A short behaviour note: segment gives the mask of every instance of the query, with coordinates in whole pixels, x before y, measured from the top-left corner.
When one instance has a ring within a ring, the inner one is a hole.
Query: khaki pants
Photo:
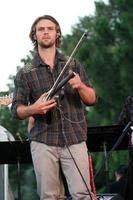
[[[35,141],[31,142],[31,152],[35,171],[37,183],[37,190],[41,200],[55,200],[60,199],[61,189],[60,169],[59,171],[60,167],[59,163],[61,164],[62,170],[66,178],[69,190],[73,199],[76,200],[90,200],[90,189],[89,168],[88,155],[87,148],[85,142],[83,142],[79,144],[71,145],[69,148],[80,170],[89,189],[89,192],[87,189],[84,182],[81,177],[75,165],[67,148],[65,147],[59,147],[49,146],[42,143],[34,142]]]

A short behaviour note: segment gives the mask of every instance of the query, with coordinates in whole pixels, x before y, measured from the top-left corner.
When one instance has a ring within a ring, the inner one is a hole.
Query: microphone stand
[[[20,184],[20,158],[19,145],[17,144],[17,140],[15,140],[15,145],[13,145],[14,147],[13,152],[14,150],[14,155],[16,156],[17,164],[17,193],[18,191],[17,196],[17,200],[21,200],[21,191],[20,187],[21,189]],[[20,140],[22,144],[23,142],[23,141],[19,133],[16,134],[16,135],[19,140],[19,142]],[[11,142],[10,138],[8,138],[9,143],[12,145],[12,140]]]
[[[18,200],[21,200],[21,189],[20,176],[20,157],[18,155],[17,162],[17,172],[18,186]]]
[[[19,149],[17,146],[17,172],[18,186],[18,200],[19,200],[23,199],[21,197],[21,187],[20,178],[21,178],[20,174],[21,170],[20,163],[21,158],[20,157]],[[20,133],[17,133],[16,135],[21,143],[23,144],[23,141],[20,135]]]
[[[107,155],[107,144],[105,141],[103,144],[104,153],[105,161],[104,165],[105,167],[105,173],[106,185],[106,189],[108,193],[109,191],[109,165]]]
[[[94,180],[99,173],[103,167],[105,165],[107,168],[105,170],[109,171],[108,170],[108,161],[112,153],[119,145],[122,141],[124,137],[127,133],[128,132],[131,125],[132,125],[132,121],[129,121],[128,123],[123,130],[121,135],[116,142],[112,148],[108,153],[106,151],[105,157],[101,165],[101,166],[97,171],[94,177]],[[107,180],[106,179],[107,183],[107,190],[109,190],[109,185]],[[105,148],[104,150],[106,150]]]

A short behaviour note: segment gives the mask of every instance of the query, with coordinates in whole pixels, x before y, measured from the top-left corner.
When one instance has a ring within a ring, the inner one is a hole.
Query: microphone
[[[12,144],[12,140],[11,142],[9,135],[7,135],[7,139],[10,144]]]
[[[20,143],[24,143],[22,138],[20,134],[21,133],[16,133],[17,138],[22,142]]]
[[[52,90],[50,94],[47,95],[49,95],[48,98],[48,99],[53,97],[66,83],[72,78],[76,75],[74,74],[76,73],[72,72],[68,74],[58,85],[54,90]],[[46,96],[46,98],[47,98],[47,97]]]

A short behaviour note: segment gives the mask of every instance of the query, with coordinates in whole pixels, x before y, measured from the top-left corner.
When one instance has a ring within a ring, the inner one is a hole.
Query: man
[[[58,98],[53,98],[49,100],[45,101],[47,93],[51,88],[59,75],[67,60],[66,56],[60,53],[57,48],[59,48],[61,40],[61,31],[60,26],[56,19],[49,15],[45,15],[36,19],[33,23],[30,33],[30,39],[32,40],[36,53],[32,61],[29,63],[17,73],[15,81],[15,88],[12,105],[12,112],[15,118],[24,119],[28,117],[33,116],[35,120],[33,128],[31,128],[29,136],[32,157],[37,181],[37,190],[41,200],[52,200],[59,199],[60,189],[59,166],[61,165],[62,170],[66,178],[69,190],[73,199],[78,200],[82,199],[87,200],[93,199],[90,186],[90,180],[88,174],[89,169],[87,148],[85,142],[87,138],[87,124],[84,116],[83,103],[90,106],[96,102],[96,96],[95,91],[87,80],[83,66],[80,63],[73,59],[70,64],[69,69],[65,72],[64,77],[69,74],[69,70],[73,71],[75,75],[58,93]]]
[[[133,189],[132,191],[133,183],[133,125],[130,127],[129,140],[129,160],[128,169],[127,180],[128,178],[127,183],[125,199],[130,200],[132,200],[133,198]],[[128,96],[126,99],[119,117],[119,124],[126,125],[130,122],[132,122],[132,125],[133,123],[133,96]]]

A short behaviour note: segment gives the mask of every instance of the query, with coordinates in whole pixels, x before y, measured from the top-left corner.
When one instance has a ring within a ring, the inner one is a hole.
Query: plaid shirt
[[[55,146],[64,146],[67,141],[68,146],[69,145],[78,143],[84,141],[86,141],[87,137],[87,126],[84,113],[83,104],[81,100],[77,91],[72,89],[68,83],[58,92],[58,100],[57,107],[50,110],[47,114],[43,115],[34,115],[35,121],[35,125],[31,130],[29,134],[29,139],[32,140],[45,143],[45,144]],[[44,93],[50,90],[58,76],[65,64],[67,60],[65,56],[57,51],[55,58],[55,63],[53,72],[51,73],[49,66],[47,64],[43,63],[38,54],[36,54],[32,61],[18,71],[14,82],[15,84],[15,88],[14,92],[12,105],[11,109],[14,117],[18,118],[16,110],[18,105],[25,105],[32,104]],[[68,68],[71,69],[80,75],[82,81],[86,84],[91,87],[90,83],[87,79],[86,74],[83,67],[80,63],[75,60],[73,60]],[[67,70],[64,75],[65,78],[69,70]]]

